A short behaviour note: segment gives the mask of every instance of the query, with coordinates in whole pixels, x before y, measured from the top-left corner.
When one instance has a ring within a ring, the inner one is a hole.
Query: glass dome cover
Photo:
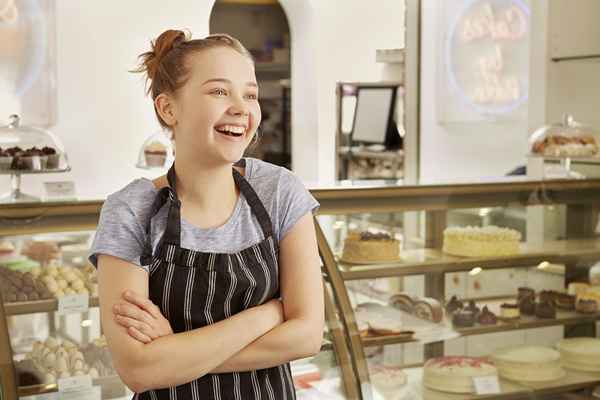
[[[140,149],[136,166],[143,169],[161,169],[166,167],[170,167],[174,159],[175,151],[174,145],[172,141],[170,132],[165,130],[160,130],[147,138]]]
[[[529,139],[530,153],[535,156],[563,158],[581,158],[598,157],[600,152],[600,141],[597,134],[591,126],[580,123],[574,120],[573,116],[569,114],[564,114],[562,123],[558,123],[545,126],[535,131]]]
[[[0,173],[9,174],[36,172],[56,172],[65,171],[69,169],[68,159],[61,141],[54,135],[50,132],[36,127],[21,125],[19,115],[10,115],[8,125],[0,126]]]

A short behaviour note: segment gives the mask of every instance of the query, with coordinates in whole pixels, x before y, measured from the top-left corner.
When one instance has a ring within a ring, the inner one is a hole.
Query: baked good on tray
[[[475,389],[472,379],[476,377],[493,376],[497,375],[497,369],[492,362],[483,358],[456,356],[447,356],[428,360],[425,364],[423,372],[423,383],[425,387],[438,391],[454,393],[474,393]]]
[[[490,257],[507,256],[519,254],[521,235],[518,231],[511,229],[494,226],[476,227],[469,226],[467,227],[455,227],[447,228],[444,232],[443,251],[448,254],[457,256],[470,257]]]
[[[559,352],[551,348],[540,346],[521,345],[502,349],[495,351],[492,355],[492,360],[497,367],[501,377],[511,380],[521,382],[540,382],[556,380],[563,377],[565,373],[561,366],[560,357]]]
[[[394,238],[389,233],[374,233],[367,231],[360,232],[356,231],[350,231],[344,242],[342,260],[349,262],[361,263],[364,262],[391,262],[398,261],[400,257],[400,241]]]

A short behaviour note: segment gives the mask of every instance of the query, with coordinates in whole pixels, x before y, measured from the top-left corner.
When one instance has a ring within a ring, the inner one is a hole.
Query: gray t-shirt
[[[151,209],[158,191],[150,179],[141,178],[135,180],[122,189],[108,196],[102,207],[100,218],[89,258],[91,263],[97,267],[97,254],[105,254],[114,256],[142,267],[147,271],[148,265],[141,265],[140,257],[145,254],[153,254],[166,227],[168,208],[166,203],[151,219]],[[304,186],[300,179],[287,169],[254,158],[246,158],[245,178],[256,192],[269,214],[273,224],[274,239],[280,241],[304,214],[317,211],[319,204]],[[226,223],[216,228],[203,229],[189,223],[182,218],[181,223],[181,247],[203,252],[224,253],[236,253],[263,240],[263,232],[244,195],[240,194],[234,212]],[[146,234],[146,227],[150,218],[151,222],[150,236]]]

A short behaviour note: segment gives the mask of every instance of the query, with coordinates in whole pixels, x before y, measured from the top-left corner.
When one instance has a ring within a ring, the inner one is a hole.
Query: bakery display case
[[[0,204],[0,292],[3,300],[0,304],[0,374],[3,399],[57,399],[70,398],[103,399],[130,399],[133,395],[120,380],[114,369],[100,323],[97,280],[95,270],[86,260],[102,205],[102,200],[81,199],[77,201],[52,201]],[[325,284],[325,310],[327,324],[322,350],[317,356],[292,362],[292,374],[299,399],[333,399],[358,398],[356,379],[339,311],[335,308],[331,285]]]
[[[531,180],[520,176],[485,181],[458,183],[425,182],[415,185],[398,185],[397,181],[348,181],[311,190],[322,205],[315,219],[320,252],[327,280],[344,326],[361,399],[471,399],[486,395],[495,398],[590,398],[600,383],[600,341],[597,337],[600,314],[600,287],[598,283],[600,252],[600,179]]]

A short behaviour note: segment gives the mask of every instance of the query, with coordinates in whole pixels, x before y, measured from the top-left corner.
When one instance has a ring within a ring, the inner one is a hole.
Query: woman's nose
[[[229,112],[233,115],[247,115],[249,114],[249,110],[247,105],[243,98],[241,98],[238,96],[232,96],[232,103],[229,109]]]

